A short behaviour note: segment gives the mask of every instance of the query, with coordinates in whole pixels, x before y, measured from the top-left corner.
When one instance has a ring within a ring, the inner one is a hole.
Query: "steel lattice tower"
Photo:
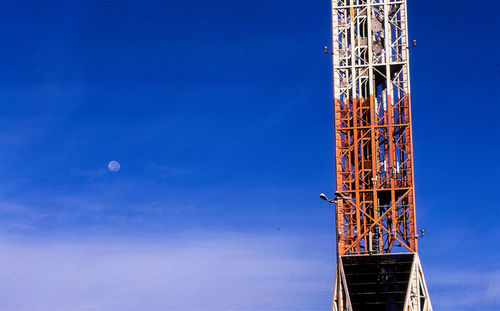
[[[432,310],[417,252],[417,236],[415,210],[411,121],[409,62],[409,48],[406,0],[332,0],[334,88],[336,185],[336,219],[338,266],[333,306],[333,310],[343,311],[380,310]]]

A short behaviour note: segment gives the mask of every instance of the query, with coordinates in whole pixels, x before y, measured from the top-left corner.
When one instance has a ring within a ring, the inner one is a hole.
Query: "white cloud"
[[[328,310],[334,267],[332,262],[319,261],[311,256],[294,254],[294,242],[288,239],[238,236],[228,234],[214,237],[193,236],[189,239],[150,242],[130,241],[98,241],[75,243],[22,243],[4,242],[0,244],[0,310],[38,311],[119,310]]]
[[[441,269],[429,269],[426,274],[430,288],[430,293],[434,308],[440,310],[466,311],[475,310],[482,310],[487,311],[500,310],[500,284],[498,281],[500,278],[500,269],[489,269],[485,267],[466,267],[453,269],[443,268]]]
[[[106,240],[95,238],[77,242],[51,242],[47,237],[42,241],[9,239],[0,241],[0,311],[119,311],[137,310],[146,311],[173,310],[329,310],[334,276],[335,263],[333,256],[327,258],[324,252],[312,253],[311,240],[274,235],[245,235],[230,233],[211,234],[201,232],[189,234],[178,235],[162,240]],[[430,266],[425,271],[434,308],[441,311],[499,310],[500,302],[499,270],[474,267],[455,269]]]

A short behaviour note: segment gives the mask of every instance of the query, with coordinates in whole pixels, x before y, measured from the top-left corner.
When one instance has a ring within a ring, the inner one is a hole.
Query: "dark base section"
[[[353,311],[403,311],[407,291],[410,278],[411,270],[414,259],[414,254],[386,254],[382,255],[370,255],[342,256],[341,259],[350,299]]]

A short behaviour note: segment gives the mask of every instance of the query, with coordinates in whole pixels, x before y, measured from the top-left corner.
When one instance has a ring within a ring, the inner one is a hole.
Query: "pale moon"
[[[120,170],[120,166],[119,162],[113,160],[108,163],[108,169],[113,172],[116,172]]]

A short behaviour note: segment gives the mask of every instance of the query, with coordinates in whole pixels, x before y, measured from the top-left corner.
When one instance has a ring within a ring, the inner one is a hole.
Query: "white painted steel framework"
[[[412,311],[431,311],[433,310],[422,268],[418,255],[416,254],[414,262],[412,266],[412,271],[410,277],[410,281],[408,290],[405,301],[405,305],[403,310]]]

